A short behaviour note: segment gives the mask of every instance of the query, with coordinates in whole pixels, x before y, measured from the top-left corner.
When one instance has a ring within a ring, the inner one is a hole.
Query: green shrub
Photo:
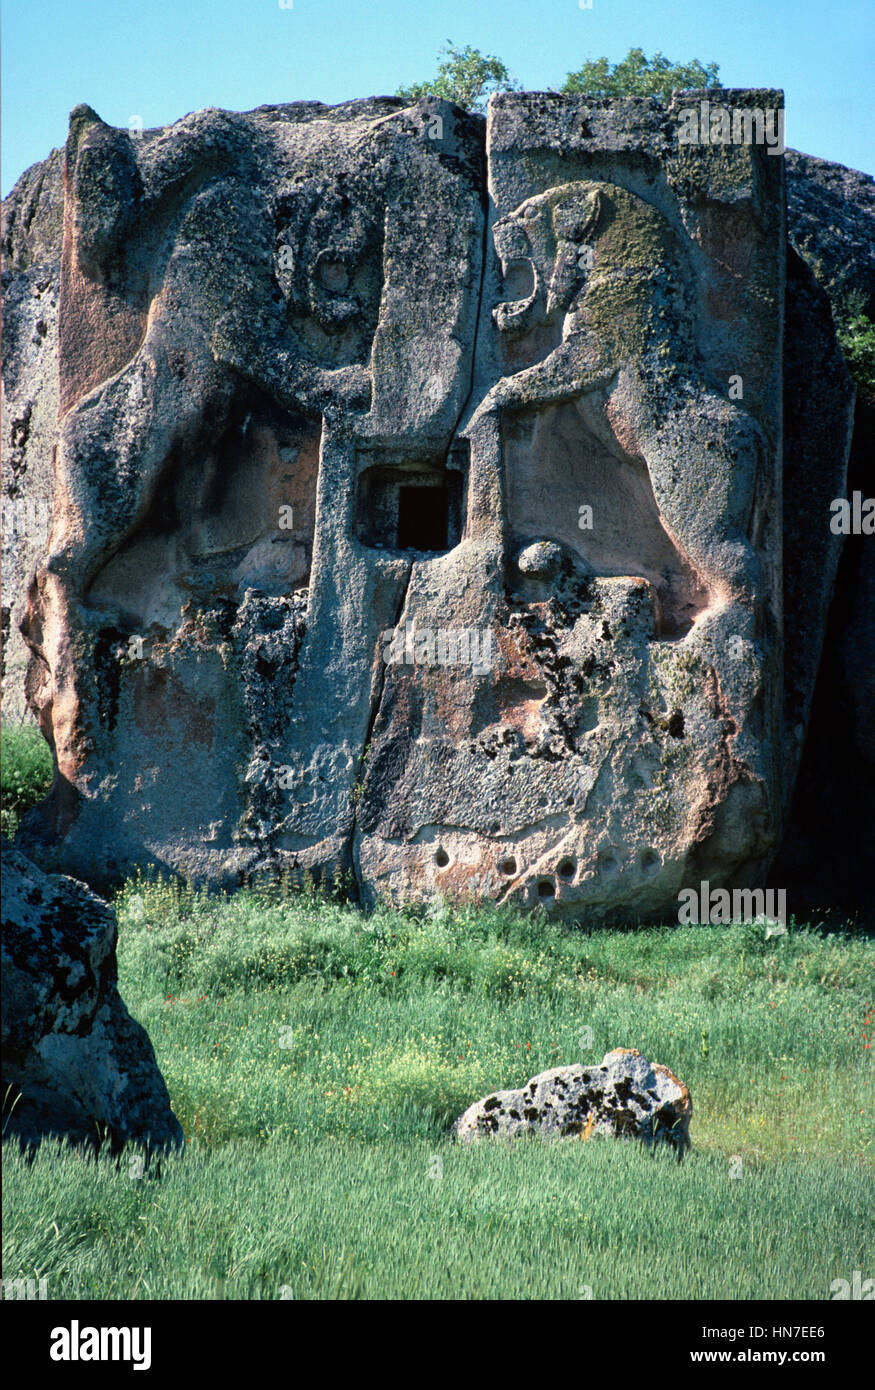
[[[851,375],[861,393],[871,404],[875,404],[875,323],[861,311],[840,320],[838,327],[838,337]]]
[[[449,40],[441,51],[444,56],[439,62],[437,75],[434,79],[398,88],[397,95],[414,100],[430,95],[453,102],[468,110],[483,112],[491,93],[517,89],[518,85],[511,77],[502,61],[491,55],[485,55],[468,45],[461,51]]]
[[[656,95],[668,100],[674,90],[721,88],[718,77],[719,65],[713,62],[704,65],[696,58],[687,63],[674,63],[659,51],[649,59],[640,48],[631,48],[623,60],[612,65],[606,57],[585,62],[577,72],[569,73],[561,90],[565,93],[584,93],[594,98],[643,96]]]
[[[0,787],[2,791],[2,834],[13,839],[23,814],[45,796],[52,781],[53,767],[51,751],[39,730],[33,726],[11,726],[0,730]]]

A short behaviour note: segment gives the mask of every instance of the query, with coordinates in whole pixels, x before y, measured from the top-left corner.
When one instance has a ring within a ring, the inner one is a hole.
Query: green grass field
[[[5,836],[13,839],[22,815],[45,795],[52,780],[52,756],[48,745],[35,725],[20,726],[4,724],[0,730],[0,781],[2,785],[2,804],[0,808],[0,829]]]
[[[212,900],[171,884],[139,882],[120,893],[120,988],[129,1009],[148,1029],[187,1140],[185,1155],[140,1178],[136,1163],[92,1160],[45,1145],[31,1166],[7,1149],[4,1190],[4,1278],[47,1278],[49,1298],[541,1298],[827,1299],[833,1279],[875,1275],[875,1138],[872,1055],[875,943],[862,933],[811,926],[766,940],[762,927],[674,927],[585,933],[501,909],[379,911],[371,917],[312,895],[249,892]],[[682,1163],[618,1141],[520,1141],[461,1148],[448,1139],[447,1126],[469,1103],[495,1088],[515,1086],[552,1065],[597,1061],[614,1046],[634,1047],[675,1070],[693,1094],[692,1151]]]

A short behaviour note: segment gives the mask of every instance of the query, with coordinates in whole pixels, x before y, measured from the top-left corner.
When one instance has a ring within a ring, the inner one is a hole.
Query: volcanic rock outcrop
[[[129,1141],[149,1150],[166,1150],[181,1145],[184,1134],[171,1109],[167,1091],[146,1032],[130,1016],[117,990],[116,923],[112,910],[83,884],[67,877],[45,874],[4,840],[2,890],[2,959],[3,969],[2,1070],[4,1138],[15,1137],[28,1146],[48,1136],[117,1149]]]
[[[832,446],[819,407],[833,405],[837,383],[830,312],[822,306],[826,295],[835,316],[847,317],[854,307],[875,321],[875,182],[870,176],[788,150],[786,157],[789,237],[797,251],[788,278],[785,364],[785,419],[799,422],[796,447],[785,450],[785,607],[788,738],[805,746],[780,851],[770,874],[776,884],[791,885],[795,909],[800,916],[831,909],[875,920],[875,878],[869,870],[870,847],[875,841],[875,543],[873,535],[849,534],[843,541],[813,695],[807,717],[800,718],[792,687],[800,649],[792,635],[810,628],[812,600],[820,616],[832,579],[833,563],[824,571],[816,551],[823,544],[822,502],[834,484],[830,497],[875,497],[875,394],[858,389],[846,483],[837,483],[842,474],[841,450]],[[822,496],[813,513],[810,505],[818,488]],[[817,299],[816,324],[810,313]]]
[[[58,310],[64,199],[62,150],[24,173],[3,206],[2,255],[3,316],[2,321],[2,410],[0,414],[0,451],[2,458],[2,660],[4,720],[27,717],[26,676],[29,652],[20,630],[29,582],[34,572],[44,565],[54,494],[53,456],[58,424]]]
[[[133,138],[82,106],[73,111],[64,161],[63,231],[56,300],[45,266],[58,204],[56,165],[29,174],[9,200],[6,242],[26,331],[39,293],[58,305],[57,382],[23,384],[25,349],[14,356],[9,385],[18,410],[58,392],[52,531],[44,555],[35,553],[23,630],[31,655],[26,695],[57,755],[54,789],[25,827],[23,844],[54,845],[65,866],[87,873],[96,850],[110,873],[148,862],[227,884],[263,868],[347,871],[361,896],[483,896],[598,920],[675,916],[682,886],[760,886],[778,845],[805,734],[840,544],[828,529],[828,501],[843,493],[853,398],[823,292],[787,243],[784,160],[765,144],[682,145],[678,112],[704,94],[622,101],[515,92],[493,98],[487,123],[437,99],[267,106],[243,115],[208,110]],[[727,107],[775,108],[780,92],[728,92]],[[784,665],[785,597],[807,611]],[[785,417],[787,325],[793,324],[794,408]],[[791,468],[805,485],[784,496]]]

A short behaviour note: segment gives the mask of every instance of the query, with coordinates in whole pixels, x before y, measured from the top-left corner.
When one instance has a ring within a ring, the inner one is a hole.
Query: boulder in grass
[[[669,1144],[680,1158],[690,1143],[689,1131],[693,1105],[688,1088],[666,1066],[648,1061],[639,1051],[619,1048],[606,1054],[600,1066],[569,1065],[540,1073],[519,1090],[498,1091],[471,1105],[454,1125],[454,1136],[463,1143],[486,1137],[510,1138],[527,1133],[558,1137],[577,1136],[586,1140],[596,1135],[636,1138],[648,1145]]]
[[[130,1015],[117,990],[116,921],[112,909],[83,883],[66,876],[47,874],[4,842],[2,898],[2,1085],[4,1097],[4,1135],[31,1147],[47,1136],[97,1146],[107,1141],[115,1152],[128,1142],[148,1150],[165,1151],[181,1145],[184,1138],[146,1032]]]

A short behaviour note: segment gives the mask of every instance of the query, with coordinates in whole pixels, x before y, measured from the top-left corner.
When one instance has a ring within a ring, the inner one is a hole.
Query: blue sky
[[[449,38],[499,56],[527,90],[556,87],[587,58],[621,59],[633,45],[652,55],[658,48],[674,61],[718,61],[724,85],[784,87],[787,107],[785,139],[789,146],[873,173],[872,73],[875,69],[875,5],[869,0],[592,0],[592,9],[581,9],[577,0],[298,0],[284,9],[280,0],[2,0],[2,189],[5,194],[23,170],[65,140],[69,109],[85,100],[110,124],[126,126],[135,114],[148,126],[167,124],[205,105],[243,110],[267,103],[314,98],[327,102],[394,92],[399,84],[433,76],[439,48]]]

